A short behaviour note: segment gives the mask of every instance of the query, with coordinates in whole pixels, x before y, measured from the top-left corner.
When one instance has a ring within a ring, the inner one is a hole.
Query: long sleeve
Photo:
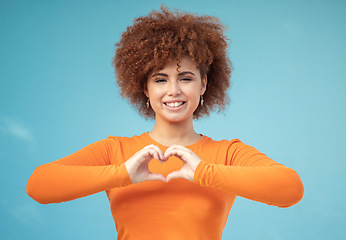
[[[231,145],[228,150],[228,157],[225,164],[219,164],[202,161],[196,169],[195,174],[194,181],[202,186],[207,186],[211,187],[253,200],[281,207],[288,207],[297,203],[302,199],[304,191],[304,187],[298,174],[292,169],[284,166],[276,162],[257,150],[243,143],[238,140]]]
[[[53,162],[37,167],[28,181],[27,186],[27,194],[35,200],[41,203],[54,203],[72,200],[116,187],[123,187],[132,184],[124,164],[112,165],[110,161],[112,150],[111,141],[115,140],[105,139],[92,144],[68,156]]]

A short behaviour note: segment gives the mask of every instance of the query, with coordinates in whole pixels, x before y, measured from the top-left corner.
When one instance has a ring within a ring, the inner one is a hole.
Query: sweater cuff
[[[124,163],[122,163],[122,164],[118,166],[119,173],[120,173],[122,177],[121,178],[121,182],[119,184],[120,186],[118,187],[124,187],[128,185],[132,184],[132,182],[130,178]]]
[[[205,170],[207,167],[207,163],[203,161],[201,161],[198,165],[196,169],[195,168],[194,177],[194,182],[200,184],[201,186],[203,181],[202,181],[205,171]]]

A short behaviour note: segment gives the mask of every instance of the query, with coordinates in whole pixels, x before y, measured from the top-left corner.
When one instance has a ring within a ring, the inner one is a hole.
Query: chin
[[[164,119],[169,122],[174,123],[184,122],[188,120],[192,120],[193,119],[193,115],[189,116],[191,115],[187,116],[166,116]]]

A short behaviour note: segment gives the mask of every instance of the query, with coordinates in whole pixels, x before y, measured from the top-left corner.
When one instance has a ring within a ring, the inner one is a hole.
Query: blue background
[[[116,233],[106,196],[102,193],[65,203],[46,205],[40,205],[27,196],[25,190],[27,180],[37,166],[60,158],[109,135],[130,136],[151,130],[154,121],[146,121],[119,96],[119,92],[115,85],[114,70],[111,65],[115,45],[122,33],[135,17],[145,15],[153,9],[159,9],[161,3],[165,3],[168,7],[181,9],[202,15],[213,15],[219,17],[228,27],[228,36],[232,40],[230,55],[234,68],[230,92],[231,104],[223,114],[214,114],[195,123],[196,130],[215,139],[228,139],[237,138],[257,148],[277,161],[295,169],[300,175],[305,186],[305,196],[299,204],[287,209],[282,209],[240,198],[235,201],[222,239],[341,239],[345,233],[346,217],[345,159],[346,85],[346,1],[303,1],[299,0],[283,1],[222,1],[218,0],[180,1],[116,1],[66,0],[38,1],[2,0],[0,6],[0,152],[1,170],[0,227],[1,239],[116,239]]]

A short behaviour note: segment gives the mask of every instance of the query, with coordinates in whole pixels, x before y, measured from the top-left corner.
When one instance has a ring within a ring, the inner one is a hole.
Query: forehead
[[[154,70],[153,73],[161,72],[165,72],[167,71],[171,72],[176,71],[176,72],[189,71],[198,72],[199,70],[197,64],[191,58],[187,57],[183,57],[183,58],[178,61],[179,60],[171,60],[160,69]]]

